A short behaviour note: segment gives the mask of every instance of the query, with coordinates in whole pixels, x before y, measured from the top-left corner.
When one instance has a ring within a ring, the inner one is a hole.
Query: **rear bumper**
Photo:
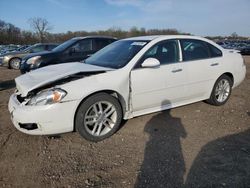
[[[43,135],[58,134],[73,131],[74,123],[74,108],[77,101],[73,101],[49,105],[37,106],[28,106],[20,104],[14,93],[10,98],[8,106],[11,115],[11,119],[15,127],[20,131],[27,134],[34,135]]]

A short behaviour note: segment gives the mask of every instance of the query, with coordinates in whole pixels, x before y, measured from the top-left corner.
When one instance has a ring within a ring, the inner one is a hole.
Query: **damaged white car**
[[[111,44],[89,58],[83,63],[68,63],[50,66],[36,70],[16,78],[16,91],[10,98],[9,109],[13,123],[17,129],[25,133],[35,135],[44,135],[57,134],[76,130],[86,139],[92,141],[100,141],[110,136],[117,131],[122,120],[131,118],[141,115],[171,108],[199,101],[205,100],[214,105],[222,105],[228,100],[232,89],[242,82],[246,73],[246,68],[242,57],[238,52],[226,50],[209,40],[200,37],[188,36],[147,36],[124,39]]]

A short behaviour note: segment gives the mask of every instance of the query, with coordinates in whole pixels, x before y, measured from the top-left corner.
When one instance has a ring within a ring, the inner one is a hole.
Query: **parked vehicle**
[[[32,45],[23,45],[21,46],[17,49],[14,51],[24,51],[29,47]]]
[[[241,54],[244,55],[250,55],[250,45],[241,49]]]
[[[20,68],[20,64],[23,57],[29,54],[44,51],[49,51],[58,46],[57,44],[49,43],[39,43],[27,48],[22,51],[18,51],[7,53],[4,54],[0,56],[0,59],[2,66],[6,66],[9,68],[14,69],[18,69]]]
[[[81,61],[85,59],[93,54],[97,51],[116,40],[115,38],[109,37],[93,36],[95,37],[79,37],[73,38],[65,42],[54,49],[50,52],[45,52],[33,54],[30,55],[25,57],[22,62],[20,70],[21,70],[21,73],[29,72],[31,70],[50,65],[61,63],[72,62]]]
[[[216,43],[218,44],[224,48],[227,49],[231,49],[238,50],[240,52],[244,49],[248,47],[250,45],[250,41],[246,40],[242,41],[234,41],[228,40],[230,41],[220,41]]]
[[[42,68],[23,75],[15,79],[17,90],[9,99],[9,109],[14,126],[22,132],[34,135],[42,135],[57,134],[76,130],[86,139],[92,141],[100,141],[110,136],[117,131],[122,119],[129,119],[138,116],[200,101],[206,100],[211,104],[218,106],[225,104],[230,96],[231,90],[242,82],[246,73],[246,68],[241,54],[222,48],[213,42],[204,38],[192,36],[145,36],[120,40],[109,45],[81,63],[61,64]]]
[[[0,55],[6,53],[12,52],[18,50],[16,49],[20,48],[20,45],[15,45],[11,44],[9,45],[5,45],[1,46],[0,51]]]

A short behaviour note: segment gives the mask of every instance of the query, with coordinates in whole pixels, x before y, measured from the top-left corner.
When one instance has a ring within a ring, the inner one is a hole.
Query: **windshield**
[[[66,49],[78,40],[78,39],[73,38],[73,39],[68,40],[58,46],[51,51],[62,51]]]
[[[85,60],[85,63],[88,64],[104,67],[112,68],[117,69],[124,67],[143,47],[148,43],[148,41],[144,41],[126,40],[122,40],[113,43],[104,48],[96,53],[92,56]]]

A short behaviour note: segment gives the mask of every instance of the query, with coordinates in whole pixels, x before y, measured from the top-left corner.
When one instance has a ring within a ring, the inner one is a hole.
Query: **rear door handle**
[[[173,73],[180,72],[183,70],[181,69],[176,69],[172,70]]]
[[[220,64],[218,63],[214,63],[210,64],[210,66],[218,66]]]

